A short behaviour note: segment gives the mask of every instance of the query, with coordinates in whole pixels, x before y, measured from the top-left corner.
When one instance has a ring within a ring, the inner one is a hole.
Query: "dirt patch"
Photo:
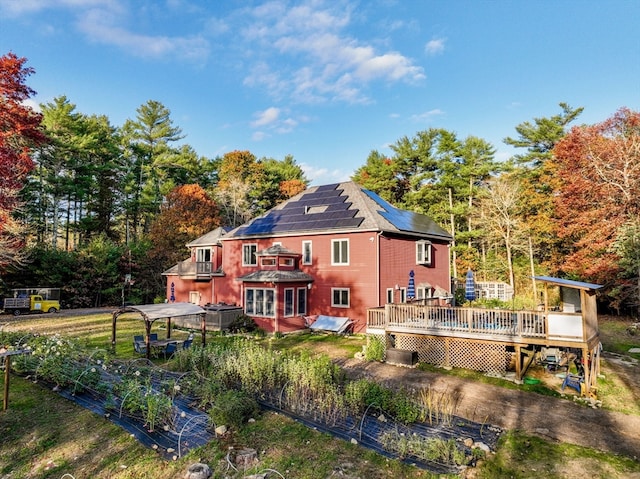
[[[550,440],[583,446],[623,455],[640,460],[640,416],[637,412],[640,401],[640,366],[638,361],[627,356],[606,352],[602,353],[603,374],[616,390],[615,394],[625,404],[610,405],[617,410],[633,410],[631,415],[593,407],[580,400],[577,392],[567,387],[563,392],[564,398],[551,397],[515,389],[508,389],[450,375],[376,362],[368,362],[353,358],[345,359],[345,351],[336,345],[323,344],[320,353],[329,355],[344,369],[350,378],[368,377],[394,387],[417,391],[423,388],[430,388],[440,393],[451,394],[457,402],[456,414],[472,421],[496,425],[505,429],[518,430]],[[536,375],[548,387],[559,391],[563,380],[560,375],[543,371]],[[604,402],[611,399],[603,398]]]
[[[423,388],[431,388],[436,391],[454,395],[458,404],[456,414],[473,421],[496,425],[505,429],[521,430],[551,440],[584,446],[637,458],[640,450],[640,417],[597,409],[578,404],[571,400],[549,397],[518,390],[507,389],[460,378],[377,362],[367,362],[355,359],[338,360],[351,378],[370,377],[392,386],[416,390]]]

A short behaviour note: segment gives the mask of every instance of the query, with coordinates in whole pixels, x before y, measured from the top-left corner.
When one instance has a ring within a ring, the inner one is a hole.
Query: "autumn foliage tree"
[[[218,227],[220,223],[217,204],[210,197],[202,187],[196,184],[189,184],[174,188],[167,196],[160,213],[152,225],[149,235],[154,245],[154,256],[169,256],[164,263],[168,265],[184,258],[185,246],[188,242],[193,240]]]
[[[40,129],[41,116],[24,104],[35,92],[25,84],[27,77],[35,71],[31,68],[25,67],[26,59],[17,57],[13,52],[0,57],[0,176],[2,183],[0,187],[0,269],[9,264],[22,261],[21,253],[23,245],[21,238],[21,228],[11,214],[20,205],[18,194],[24,185],[26,177],[33,167],[31,155],[32,148],[45,142],[45,138]]]
[[[617,238],[630,222],[636,222],[640,211],[640,113],[623,107],[605,122],[589,126],[575,127],[554,147],[555,164],[560,186],[556,196],[557,233],[571,248],[560,267],[565,274],[605,284],[617,278],[621,271],[621,257],[614,247]]]

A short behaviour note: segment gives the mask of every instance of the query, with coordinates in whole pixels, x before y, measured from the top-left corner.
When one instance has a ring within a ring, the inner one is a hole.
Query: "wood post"
[[[3,411],[6,411],[8,409],[9,395],[10,370],[10,357],[8,354],[5,358],[5,368],[4,383],[3,406]]]

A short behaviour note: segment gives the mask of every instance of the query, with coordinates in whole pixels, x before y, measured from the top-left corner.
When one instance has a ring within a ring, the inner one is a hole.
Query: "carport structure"
[[[150,353],[151,349],[150,336],[151,329],[153,324],[156,320],[163,319],[167,319],[167,339],[171,338],[171,319],[176,317],[200,315],[202,345],[205,346],[206,342],[206,333],[205,310],[199,306],[191,303],[163,303],[146,305],[126,306],[115,310],[112,315],[112,348],[115,353],[116,337],[116,330],[117,318],[123,314],[128,313],[137,313],[141,315],[145,323],[145,333],[146,355],[147,359],[150,359]]]

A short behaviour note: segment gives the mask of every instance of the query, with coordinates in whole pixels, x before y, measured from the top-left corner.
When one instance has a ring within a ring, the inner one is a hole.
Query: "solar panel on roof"
[[[401,210],[394,207],[375,193],[363,188],[363,192],[376,202],[383,210],[378,213],[393,225],[393,226],[402,231],[427,233],[431,234],[448,235],[446,231],[441,228],[428,216],[405,210]]]
[[[256,219],[247,226],[238,228],[237,235],[262,235],[274,232],[282,232],[304,230],[335,229],[335,228],[356,227],[362,223],[363,218],[357,218],[358,210],[353,208],[353,204],[344,193],[344,189],[338,189],[339,184],[319,186],[315,191],[303,194],[298,200],[289,202],[280,209],[270,211],[266,216]]]

